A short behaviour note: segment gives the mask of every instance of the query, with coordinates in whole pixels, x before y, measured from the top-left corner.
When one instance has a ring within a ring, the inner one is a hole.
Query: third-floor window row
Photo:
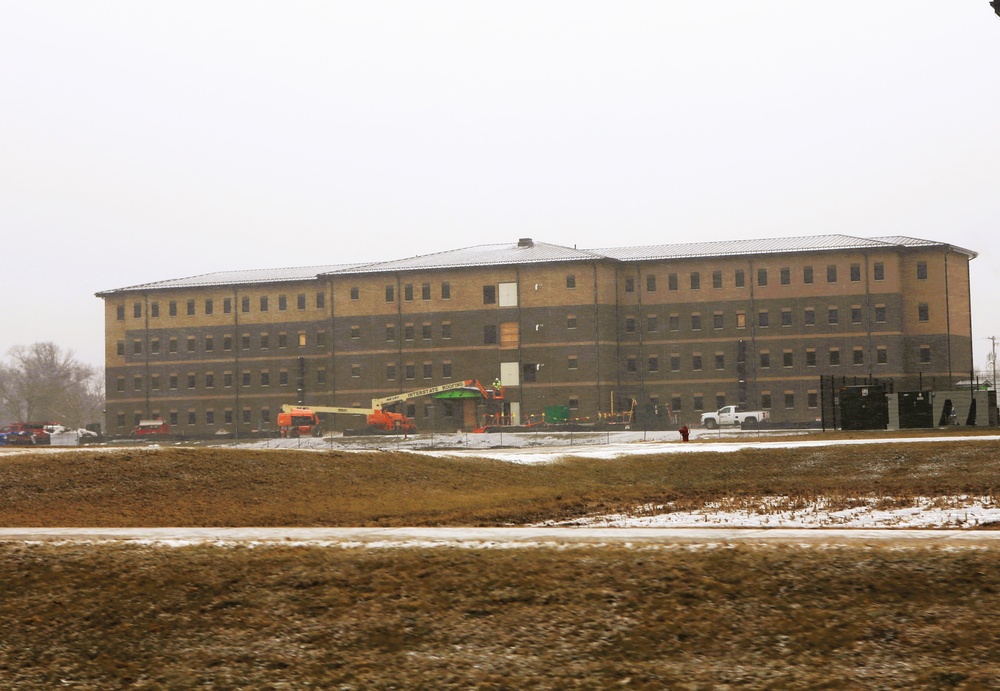
[[[663,321],[660,314],[648,314],[641,320],[633,315],[625,315],[623,323],[625,333],[636,333],[639,329],[639,325],[644,324],[644,333],[655,333],[663,331],[676,332],[687,330],[694,332],[709,330],[724,330],[729,326],[745,330],[752,322],[754,314],[749,317],[746,310],[728,312],[716,310],[709,312],[669,313]],[[820,319],[829,326],[851,325],[856,326],[865,324],[865,308],[861,305],[852,305],[845,308],[830,306],[822,308],[810,307],[797,312],[791,308],[763,309],[756,312],[756,327],[763,329],[782,327],[793,327],[798,324],[808,327],[816,326]],[[889,314],[887,306],[883,304],[871,305],[871,319],[874,324],[886,324]],[[918,310],[920,321],[929,320],[929,307],[922,303]]]
[[[269,333],[265,332],[256,334],[244,333],[237,336],[233,334],[223,334],[218,338],[214,335],[163,338],[157,337],[133,339],[131,345],[131,355],[142,355],[147,347],[150,355],[199,354],[207,354],[224,353],[234,351],[267,351],[275,349],[282,350],[291,348],[298,349],[312,347],[324,350],[328,344],[328,336],[326,331],[317,331],[310,336],[305,331],[291,333],[285,332]],[[120,339],[117,343],[117,354],[123,357],[126,353],[126,341]]]

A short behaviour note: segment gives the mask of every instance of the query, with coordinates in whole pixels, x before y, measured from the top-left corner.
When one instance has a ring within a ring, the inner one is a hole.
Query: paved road
[[[1000,547],[1000,531],[952,530],[786,529],[670,528],[550,528],[543,527],[509,528],[249,528],[0,528],[0,542],[114,542],[166,545],[207,544],[310,544],[326,546],[405,547],[523,547],[573,545],[616,545],[649,546],[727,544],[766,544],[906,546]]]

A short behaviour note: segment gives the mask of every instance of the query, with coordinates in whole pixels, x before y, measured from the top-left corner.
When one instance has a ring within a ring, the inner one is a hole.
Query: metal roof
[[[884,248],[946,247],[975,259],[977,253],[945,243],[903,236],[864,238],[838,234],[782,238],[701,242],[620,247],[585,250],[523,239],[518,242],[481,245],[383,262],[217,272],[184,278],[160,281],[104,291],[95,295],[102,297],[118,293],[229,285],[244,285],[314,280],[324,275],[337,274],[365,274],[487,266],[517,265],[560,262],[605,260],[629,262],[712,257],[722,257],[823,251],[853,251]]]
[[[354,268],[355,264],[341,264],[303,267],[222,271],[176,279],[171,279],[104,291],[95,294],[99,297],[116,293],[212,286],[273,283],[315,280],[320,274],[333,273],[341,269]]]
[[[481,266],[544,263],[570,261],[583,261],[602,260],[607,258],[595,252],[546,243],[539,243],[526,239],[515,244],[511,243],[482,245],[418,256],[397,260],[368,264],[334,272],[342,274],[391,272]]]
[[[613,248],[593,250],[596,252],[623,261],[648,261],[652,260],[772,254],[818,251],[857,250],[886,247],[892,244],[876,239],[867,239],[844,235],[822,235],[818,236],[705,242]]]

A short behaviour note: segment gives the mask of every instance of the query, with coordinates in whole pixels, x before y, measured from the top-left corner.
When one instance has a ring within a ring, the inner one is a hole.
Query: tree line
[[[105,394],[103,370],[78,361],[71,350],[65,350],[50,341],[24,346],[15,346],[8,351],[6,359],[0,362],[0,420],[9,421],[54,422],[73,429],[93,423],[103,423]]]

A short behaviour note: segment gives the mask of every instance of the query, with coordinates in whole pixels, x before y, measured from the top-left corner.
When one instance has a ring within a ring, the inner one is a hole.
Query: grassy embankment
[[[699,508],[707,502],[722,502],[733,508],[756,503],[761,496],[784,496],[786,507],[799,506],[825,496],[834,508],[851,506],[860,497],[878,497],[886,507],[909,505],[914,497],[967,495],[992,496],[1000,480],[1000,458],[994,442],[965,440],[946,443],[918,443],[747,450],[730,453],[669,454],[605,460],[574,459],[558,463],[528,466],[483,459],[436,458],[414,454],[234,450],[226,448],[94,451],[0,455],[0,526],[341,526],[514,525],[600,513],[642,511],[644,506],[671,503],[677,509]]]

